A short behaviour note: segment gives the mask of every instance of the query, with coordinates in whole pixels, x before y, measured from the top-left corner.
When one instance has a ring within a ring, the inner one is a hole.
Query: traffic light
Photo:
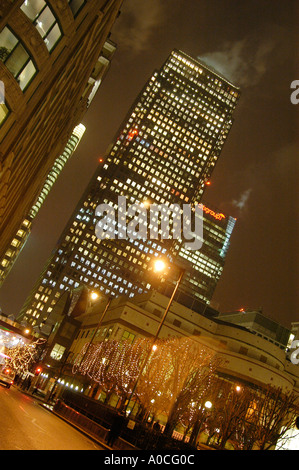
[[[35,376],[37,376],[41,373],[42,369],[40,366],[37,366],[34,371]]]

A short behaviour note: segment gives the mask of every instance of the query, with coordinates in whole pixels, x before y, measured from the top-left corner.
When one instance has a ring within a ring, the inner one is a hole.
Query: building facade
[[[235,381],[260,385],[269,384],[299,393],[299,367],[287,360],[286,347],[266,336],[260,336],[250,329],[233,323],[226,322],[215,316],[203,316],[177,302],[173,302],[159,335],[160,338],[185,336],[191,338],[195,341],[214,349],[216,353],[221,355],[224,359],[220,371],[228,376],[233,377]],[[168,302],[168,298],[158,292],[149,292],[130,298],[120,297],[112,301],[99,327],[99,320],[107,302],[103,297],[91,305],[80,315],[75,311],[75,318],[81,325],[73,342],[69,349],[72,353],[73,362],[81,352],[85,344],[90,341],[97,329],[93,342],[101,341],[105,339],[120,340],[129,338],[132,342],[144,337],[154,337]]]
[[[198,206],[233,122],[233,114],[239,95],[238,89],[209,68],[179,51],[174,50],[159,71],[155,71],[135,101],[104,160],[95,173],[60,238],[58,245],[24,305],[18,318],[35,325],[43,323],[51,313],[56,302],[64,291],[84,285],[111,295],[133,295],[153,286],[158,289],[162,286],[149,273],[152,259],[164,255],[168,260],[187,263],[188,268],[182,289],[204,301],[209,301],[224,260],[235,219],[206,208],[199,217],[206,219],[207,227],[205,234],[209,237],[201,252],[189,257],[182,239],[175,239],[171,235],[163,240],[160,227],[154,237],[138,237],[130,239],[121,237],[125,222],[120,220],[108,238],[99,238],[96,232],[98,206],[104,204],[112,211],[119,209],[119,200],[121,196],[134,211],[137,206],[173,207],[180,212],[183,204],[193,208]],[[205,279],[199,279],[205,263],[206,276],[213,280],[214,287]],[[152,228],[156,219],[150,219],[147,228]],[[212,235],[212,220],[217,228]],[[214,248],[208,248],[214,236]]]
[[[109,63],[110,48],[107,39],[121,7],[122,0],[62,0],[58,2],[54,0],[18,0],[14,1],[2,0],[1,5],[0,34],[0,79],[4,86],[4,98],[0,105],[0,230],[1,234],[0,249],[0,256],[3,256],[40,191],[55,161],[62,152],[74,129],[81,121]]]

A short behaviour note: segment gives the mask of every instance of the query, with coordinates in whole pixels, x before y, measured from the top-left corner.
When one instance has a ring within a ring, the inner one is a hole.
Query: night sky
[[[298,61],[298,34],[299,0],[125,0],[121,14],[112,31],[111,39],[119,45],[107,76],[83,121],[87,128],[84,138],[74,155],[65,168],[37,217],[29,240],[11,273],[0,292],[0,305],[4,313],[11,315],[17,314],[40,273],[56,242],[97,166],[99,158],[103,157],[132,103],[154,70],[161,67],[173,48],[179,49],[193,57],[201,59],[212,66],[241,89],[241,97],[234,115],[235,121],[204,197],[205,201],[237,218],[224,271],[213,298],[213,304],[222,312],[245,308],[262,308],[265,315],[287,327],[294,321],[298,321],[298,195],[297,191],[298,171],[298,127],[299,105],[293,105],[290,100],[292,80],[299,80]]]

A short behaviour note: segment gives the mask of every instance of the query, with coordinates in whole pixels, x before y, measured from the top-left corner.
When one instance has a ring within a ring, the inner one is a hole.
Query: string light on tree
[[[9,358],[6,358],[6,365],[12,368],[16,374],[26,373],[29,372],[32,365],[36,360],[38,356],[40,347],[44,344],[46,340],[40,338],[34,342],[27,344],[22,344],[10,349],[9,352]]]

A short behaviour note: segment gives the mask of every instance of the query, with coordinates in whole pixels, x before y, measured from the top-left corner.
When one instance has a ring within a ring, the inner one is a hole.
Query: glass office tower
[[[80,124],[75,127],[69,140],[63,152],[55,161],[53,166],[47,176],[43,186],[34,203],[30,209],[27,215],[22,222],[11,241],[4,255],[0,260],[0,287],[1,287],[14,265],[18,257],[25,245],[31,232],[33,220],[37,215],[46,198],[67,162],[74,153],[82,138],[86,129],[83,124]]]
[[[103,239],[97,237],[95,231],[97,223],[96,208],[101,204],[106,204],[116,211],[120,195],[124,196],[128,204],[172,204],[179,205],[188,204],[194,207],[199,204],[233,122],[233,114],[239,95],[239,89],[213,70],[182,52],[174,49],[160,70],[154,72],[132,106],[103,162],[98,168],[62,234],[56,248],[21,311],[18,320],[25,320],[35,326],[45,322],[63,291],[84,285],[108,295],[125,295],[132,296],[150,287],[159,288],[149,270],[153,258],[163,255],[173,262],[183,259],[189,266],[182,288],[192,296],[196,296],[206,302],[210,300],[212,290],[194,281],[201,270],[191,266],[196,261],[187,255],[183,241],[169,237],[165,240],[148,238],[129,240],[118,237]],[[226,226],[222,241],[218,247],[218,255],[223,254],[231,231]],[[119,227],[114,230],[117,236]]]

